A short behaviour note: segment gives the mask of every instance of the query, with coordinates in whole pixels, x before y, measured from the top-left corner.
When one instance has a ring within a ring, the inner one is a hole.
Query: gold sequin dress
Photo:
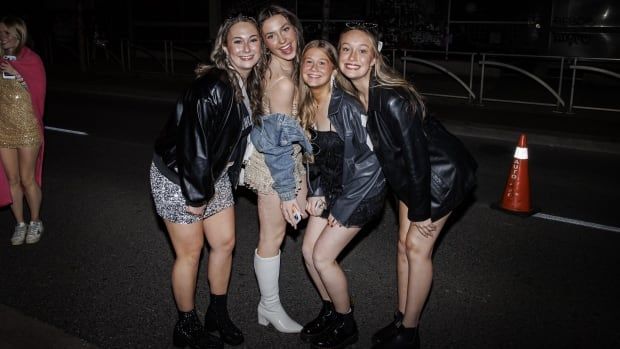
[[[273,194],[277,192],[272,187],[274,182],[268,167],[265,162],[265,155],[255,149],[252,154],[245,164],[245,183],[246,187],[260,194]],[[306,172],[303,160],[302,147],[298,144],[293,144],[294,151],[292,156],[295,162],[294,172],[297,192],[301,189],[302,183],[305,179]],[[271,114],[269,106],[263,97],[263,109],[267,115]],[[296,118],[298,113],[297,110],[297,100],[292,105],[292,117]]]
[[[13,148],[33,146],[38,146],[42,140],[40,127],[36,118],[29,93],[20,83],[15,80],[4,79],[0,78],[0,147],[5,148]]]

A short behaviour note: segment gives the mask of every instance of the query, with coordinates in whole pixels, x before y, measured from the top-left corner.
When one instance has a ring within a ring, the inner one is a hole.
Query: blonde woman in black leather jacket
[[[336,49],[327,41],[315,40],[306,45],[301,59],[300,112],[302,123],[311,133],[314,150],[314,162],[310,164],[309,195],[306,209],[310,215],[304,238],[302,250],[307,269],[322,299],[323,305],[318,317],[305,325],[300,334],[302,340],[312,343],[313,348],[341,348],[357,341],[358,333],[351,306],[346,275],[336,260],[339,255],[365,224],[380,216],[383,211],[386,183],[377,158],[371,149],[363,122],[363,109],[356,97],[344,91],[335,81],[338,74]]]
[[[476,164],[459,140],[444,129],[437,120],[430,117],[420,96],[413,86],[401,78],[386,65],[379,51],[379,42],[368,24],[349,26],[339,37],[339,69],[352,82],[368,112],[368,130],[389,185],[399,201],[399,233],[397,266],[398,280],[398,311],[393,322],[373,336],[374,348],[419,348],[418,325],[422,309],[428,297],[432,281],[432,254],[434,245],[451,212],[462,202],[474,185]]]

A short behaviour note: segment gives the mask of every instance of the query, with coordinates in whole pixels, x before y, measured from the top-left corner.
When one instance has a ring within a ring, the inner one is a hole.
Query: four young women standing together
[[[287,333],[297,333],[316,348],[342,348],[357,341],[358,336],[345,275],[335,259],[366,223],[381,215],[388,184],[399,201],[398,311],[393,322],[373,336],[373,345],[382,348],[408,348],[419,345],[416,327],[432,281],[432,248],[450,213],[473,187],[475,164],[459,142],[426,113],[422,100],[412,86],[392,72],[382,60],[375,35],[363,27],[352,27],[341,35],[338,51],[326,41],[317,40],[308,44],[302,52],[303,38],[298,17],[280,6],[269,6],[261,11],[257,21],[241,15],[227,20],[220,29],[212,55],[215,67],[202,67],[200,76],[178,101],[176,111],[157,141],[151,171],[152,191],[158,214],[164,219],[176,256],[172,274],[173,291],[180,315],[173,334],[176,345],[197,348],[222,347],[222,341],[235,346],[243,341],[243,335],[228,316],[226,301],[235,238],[233,189],[240,183],[258,193],[259,241],[253,261],[261,296],[257,311],[259,323]],[[287,222],[294,227],[309,214],[302,250],[305,264],[323,302],[319,316],[303,327],[289,317],[279,301],[280,246],[284,238]],[[193,306],[199,260],[205,237],[210,245],[208,275],[212,299],[205,319],[205,334]],[[209,333],[219,331],[219,338]]]

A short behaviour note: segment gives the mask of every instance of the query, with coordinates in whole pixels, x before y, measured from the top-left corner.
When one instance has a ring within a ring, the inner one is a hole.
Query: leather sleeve
[[[344,135],[344,161],[343,176],[342,180],[343,190],[341,194],[335,202],[331,211],[332,215],[341,223],[348,221],[351,215],[371,190],[373,186],[383,182],[383,177],[377,160],[366,143],[366,131],[361,122],[361,115],[362,110],[347,103],[343,103],[340,113],[344,127],[342,131]]]
[[[431,170],[427,139],[424,133],[422,116],[419,110],[417,103],[412,104],[408,99],[401,96],[392,95],[387,104],[388,107],[384,116],[392,118],[397,122],[393,123],[399,127],[391,132],[395,138],[394,142],[402,145],[403,154],[405,166],[403,175],[411,187],[409,200],[408,213],[409,220],[414,221],[422,221],[431,217],[431,205],[430,186]]]
[[[193,206],[200,206],[207,203],[214,193],[214,183],[217,178],[213,177],[209,145],[210,131],[209,120],[217,117],[218,113],[226,112],[226,106],[232,103],[233,94],[231,89],[219,82],[209,88],[196,82],[186,92],[182,98],[177,104],[177,113],[179,117],[177,162],[181,189],[188,205]]]

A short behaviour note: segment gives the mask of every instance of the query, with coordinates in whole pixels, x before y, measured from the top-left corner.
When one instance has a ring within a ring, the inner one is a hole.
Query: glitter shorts
[[[201,217],[186,212],[186,203],[180,187],[161,174],[154,164],[151,164],[150,173],[151,190],[157,213],[161,217],[173,223],[182,224],[191,224],[207,218],[229,207],[234,206],[234,201],[231,184],[226,171],[216,182],[214,195],[208,203],[203,216]]]
[[[277,193],[273,188],[274,182],[269,169],[266,164],[264,155],[256,150],[255,149],[245,166],[245,186],[256,193],[267,195]],[[306,176],[306,172],[305,167],[302,161],[303,157],[300,145],[294,143],[294,153],[293,157],[295,162],[294,173],[296,185],[296,193],[300,191],[302,187],[302,183]]]

